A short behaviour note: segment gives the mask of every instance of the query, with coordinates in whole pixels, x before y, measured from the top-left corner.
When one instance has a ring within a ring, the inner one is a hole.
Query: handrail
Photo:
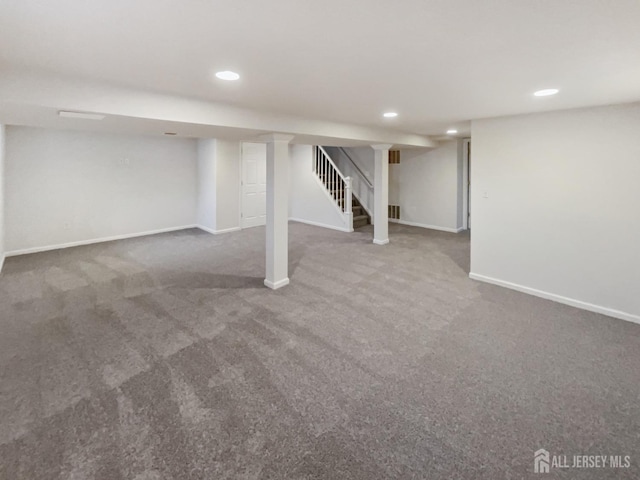
[[[325,155],[326,159],[332,166],[334,168],[336,172],[343,181],[346,181],[346,177],[342,174],[337,166],[332,160],[330,156],[324,149],[322,146],[318,145],[317,148]]]
[[[355,168],[360,175],[364,180],[370,189],[373,189],[373,185],[355,162],[348,153],[343,147],[337,147],[347,158]]]
[[[320,146],[315,146],[314,153],[314,159],[311,166],[319,181],[324,187],[326,194],[334,201],[335,205],[344,216],[350,231],[352,231],[352,179],[343,175],[326,151]]]

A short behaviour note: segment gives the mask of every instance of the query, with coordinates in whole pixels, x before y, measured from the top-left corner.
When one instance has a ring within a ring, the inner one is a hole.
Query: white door
[[[257,143],[242,143],[242,228],[253,227],[266,224],[266,145]]]

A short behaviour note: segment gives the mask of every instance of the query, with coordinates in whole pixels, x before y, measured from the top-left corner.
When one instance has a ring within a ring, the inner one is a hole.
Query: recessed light
[[[238,73],[230,71],[220,71],[215,74],[217,78],[224,80],[231,81],[239,80],[240,76]]]
[[[450,134],[456,134],[459,132],[455,129],[450,129],[445,133]]]
[[[544,96],[548,96],[557,94],[560,91],[557,89],[545,89],[541,90],[534,92],[534,95],[539,97]]]
[[[105,118],[105,115],[101,114],[85,112],[67,111],[59,111],[58,114],[60,117],[71,118],[87,119],[92,120],[101,120]]]
[[[394,112],[387,112],[382,115],[386,118],[393,118],[398,116],[398,113]]]

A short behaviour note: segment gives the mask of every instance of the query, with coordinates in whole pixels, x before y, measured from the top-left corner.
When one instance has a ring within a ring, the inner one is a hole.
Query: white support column
[[[267,172],[266,211],[266,277],[263,283],[268,287],[275,290],[289,284],[288,271],[288,209],[289,187],[289,143],[294,137],[290,135],[271,134],[260,137],[267,143]]]
[[[388,230],[388,193],[389,183],[388,179],[389,171],[389,149],[393,146],[388,144],[372,145],[375,155],[374,201],[374,236],[373,243],[380,245],[384,245],[389,243]]]

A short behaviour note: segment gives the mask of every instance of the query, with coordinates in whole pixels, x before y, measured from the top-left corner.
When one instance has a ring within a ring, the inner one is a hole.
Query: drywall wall
[[[196,198],[197,149],[195,140],[152,136],[132,136],[9,126],[6,131],[6,250],[13,253],[37,250],[64,245],[185,227],[195,224]]]
[[[464,191],[464,179],[467,178],[465,168],[466,156],[464,150],[469,144],[464,140],[459,140],[457,143],[457,197],[457,218],[456,225],[458,229],[464,227],[463,217],[465,212],[464,205],[465,192]]]
[[[197,223],[198,227],[211,233],[222,233],[239,229],[240,225],[240,143],[235,141],[228,141],[217,139],[198,139],[197,166]]]
[[[345,231],[349,228],[338,208],[312,170],[313,148],[308,145],[291,145],[289,150],[290,156],[290,186],[289,209],[290,219],[316,225]]]
[[[0,123],[0,271],[1,273],[5,258],[5,214],[5,149],[6,127]]]
[[[197,223],[199,227],[214,234],[216,227],[216,139],[199,139],[197,145]]]
[[[640,173],[640,103],[475,121],[471,124],[473,146],[471,176],[472,190],[471,277],[640,323],[640,255],[637,248],[640,243],[640,191],[638,184]]]
[[[235,230],[240,228],[240,190],[241,146],[240,142],[223,140],[217,140],[216,159],[216,203],[217,207],[216,232],[225,232]]]
[[[368,212],[373,216],[374,202],[374,192],[373,183],[375,174],[374,161],[374,150],[370,147],[358,147],[341,149],[336,147],[324,147],[327,152],[338,168],[343,175],[352,179],[352,189],[354,194]],[[347,154],[351,158],[352,162],[347,158]]]
[[[455,140],[444,142],[433,150],[415,149],[406,149],[401,151],[400,164],[390,165],[390,185],[389,198],[400,205],[400,223],[453,232],[459,231],[461,226],[461,217],[460,213],[462,196],[459,190],[461,185],[462,163],[459,157],[462,151]]]

